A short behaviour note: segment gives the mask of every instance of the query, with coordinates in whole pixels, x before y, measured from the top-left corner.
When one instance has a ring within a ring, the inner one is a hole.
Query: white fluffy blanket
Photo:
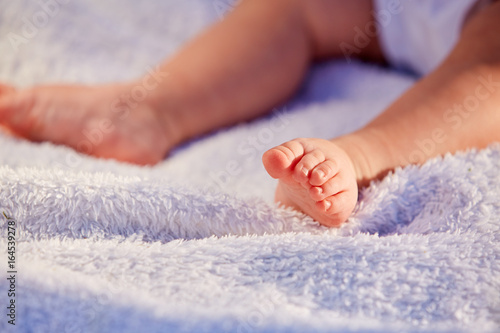
[[[485,332],[500,330],[500,223],[500,150],[498,146],[432,160],[423,166],[401,169],[366,189],[349,223],[338,230],[326,230],[304,215],[276,207],[272,201],[275,183],[261,166],[260,157],[267,148],[295,137],[330,137],[352,131],[369,121],[414,81],[409,76],[358,63],[331,62],[316,66],[295,98],[271,116],[210,135],[179,148],[172,157],[155,167],[143,168],[82,156],[65,147],[27,142],[0,135],[0,209],[17,221],[15,264],[16,326],[7,323],[8,289],[7,222],[1,218],[0,332]],[[92,83],[128,79],[141,74],[180,47],[184,42],[232,7],[228,1],[191,0],[125,1],[82,1],[71,0],[5,1],[0,2],[0,80],[20,86],[49,82],[77,82]]]

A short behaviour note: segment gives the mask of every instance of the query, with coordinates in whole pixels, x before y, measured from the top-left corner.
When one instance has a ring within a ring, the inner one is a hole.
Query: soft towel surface
[[[0,208],[18,221],[17,235],[16,326],[10,326],[4,313],[0,322],[0,332],[434,332],[494,332],[500,330],[500,223],[500,146],[494,145],[487,149],[432,160],[423,166],[401,169],[365,190],[350,222],[340,229],[327,230],[302,214],[276,207],[272,202],[275,181],[269,178],[261,165],[260,156],[268,148],[295,137],[331,137],[357,129],[371,119],[414,81],[411,77],[367,65],[336,62],[315,66],[297,97],[270,116],[207,136],[178,149],[171,158],[152,168],[143,168],[81,156],[64,147],[31,143],[0,135]],[[146,71],[231,7],[230,1],[168,0],[145,2],[117,1],[68,1],[50,10],[41,5],[52,1],[3,1],[0,6],[0,80],[23,86],[48,82],[75,82],[94,83],[132,78]],[[0,246],[2,253],[0,292],[3,309],[7,303],[7,226],[2,216]],[[22,36],[28,22],[41,15],[46,12],[47,22],[18,44],[12,43],[12,33]],[[226,166],[237,164],[232,176]]]

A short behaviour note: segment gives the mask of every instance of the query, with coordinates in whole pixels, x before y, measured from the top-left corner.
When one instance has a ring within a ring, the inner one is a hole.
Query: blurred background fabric
[[[261,164],[261,154],[271,147],[296,137],[333,137],[355,130],[372,119],[415,81],[415,76],[362,63],[337,60],[314,65],[295,97],[265,117],[193,140],[175,150],[170,158],[153,167],[139,167],[81,155],[68,148],[47,143],[33,143],[0,134],[0,209],[17,221],[16,327],[8,324],[5,314],[0,321],[1,332],[497,332],[500,327],[500,231],[500,146],[433,159],[422,166],[399,169],[362,191],[355,213],[341,229],[325,229],[304,215],[273,204],[275,181],[268,176]],[[95,1],[71,0],[1,1],[0,6],[0,81],[22,87],[47,83],[78,83],[89,84],[127,80],[145,73],[211,23],[221,19],[236,5],[229,0]],[[7,305],[7,226],[2,216],[0,245],[1,257],[0,301]]]

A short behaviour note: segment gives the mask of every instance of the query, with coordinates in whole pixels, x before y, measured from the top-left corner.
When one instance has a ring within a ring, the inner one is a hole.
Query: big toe
[[[263,163],[266,170],[270,176],[276,179],[291,176],[294,167],[297,163],[304,153],[304,149],[301,143],[294,140],[275,147],[265,152],[262,158]]]
[[[288,162],[287,157],[282,151],[277,148],[273,148],[263,153],[262,161],[266,170],[270,176],[276,179],[281,178],[285,175],[286,169]]]

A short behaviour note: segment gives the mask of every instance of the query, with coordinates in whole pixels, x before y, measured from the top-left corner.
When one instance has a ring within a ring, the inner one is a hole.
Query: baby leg
[[[369,0],[346,1],[334,0],[243,0],[241,4],[221,22],[217,23],[186,45],[175,55],[154,71],[135,81],[97,86],[43,86],[20,90],[0,89],[0,124],[22,137],[37,141],[48,141],[69,146],[87,154],[141,164],[153,164],[159,162],[175,145],[206,132],[258,116],[290,97],[298,86],[310,62],[317,57],[342,56],[340,45],[342,41],[351,42],[355,35],[354,26],[364,27],[371,19],[371,4]],[[376,59],[381,55],[376,38],[358,56]],[[151,87],[141,98],[134,98],[134,92],[146,86]]]
[[[265,153],[263,157],[264,165],[271,176],[280,180],[276,193],[276,200],[286,205],[302,211],[326,226],[337,226],[346,220],[355,206],[358,187],[366,186],[370,181],[379,179],[395,168],[412,164],[421,164],[433,157],[470,148],[483,148],[493,142],[500,142],[500,41],[496,33],[500,28],[500,2],[496,2],[477,14],[466,23],[460,40],[448,58],[433,72],[419,81],[373,121],[361,130],[329,141],[314,139],[297,139],[274,148]]]

